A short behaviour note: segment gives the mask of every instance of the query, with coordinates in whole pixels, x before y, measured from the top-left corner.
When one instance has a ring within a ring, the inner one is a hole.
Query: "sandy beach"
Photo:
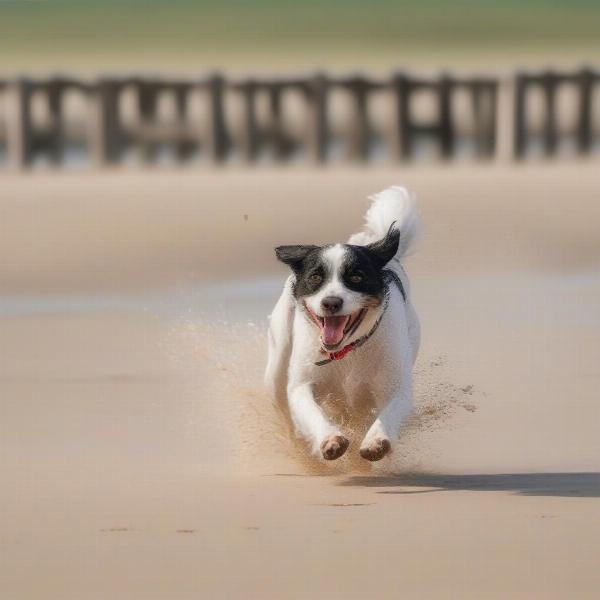
[[[359,169],[232,169],[197,171],[3,174],[0,195],[0,597],[14,599],[366,598],[597,598],[600,535],[600,169],[592,162],[530,165],[469,165]],[[272,248],[280,243],[341,241],[360,226],[368,195],[396,182],[416,190],[426,230],[417,251],[407,262],[424,339],[416,370],[415,411],[391,457],[373,466],[360,463],[355,442],[345,457],[333,465],[316,462],[281,427],[260,384],[265,353],[265,322],[286,271],[273,259]]]

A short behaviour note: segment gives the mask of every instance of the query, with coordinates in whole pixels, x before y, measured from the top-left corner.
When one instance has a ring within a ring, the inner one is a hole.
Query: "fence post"
[[[9,161],[12,168],[21,169],[27,167],[30,163],[32,158],[33,136],[31,117],[31,99],[32,87],[31,82],[25,79],[19,79],[8,84],[7,107],[7,142]]]
[[[439,126],[441,151],[444,158],[451,158],[454,146],[454,134],[452,118],[452,108],[451,97],[453,89],[453,81],[447,75],[443,75],[440,80],[438,88],[439,112]]]
[[[412,157],[413,152],[411,114],[410,106],[412,91],[412,83],[407,76],[400,74],[396,74],[393,79],[393,83],[395,92],[396,124],[394,139],[394,146],[396,158],[408,160]]]
[[[224,80],[223,76],[219,74],[215,74],[208,82],[211,116],[209,150],[212,161],[219,163],[224,161],[226,157],[228,142],[224,113]]]
[[[309,153],[313,161],[317,163],[323,163],[327,158],[328,139],[327,110],[328,81],[326,75],[317,72],[305,88],[307,93],[309,105],[308,109],[309,113],[308,134],[309,137],[308,144]]]
[[[514,137],[513,141],[514,145],[514,154],[515,158],[520,159],[524,157],[526,148],[527,139],[526,130],[527,124],[525,110],[526,112],[526,98],[527,88],[529,81],[526,75],[518,73],[515,77],[514,100]]]
[[[268,84],[269,105],[271,121],[269,128],[269,132],[273,147],[274,156],[276,160],[281,160],[285,157],[287,150],[287,146],[283,129],[281,100],[282,86],[277,82]]]
[[[93,163],[101,167],[117,161],[119,153],[119,113],[118,100],[119,84],[113,80],[104,78],[97,81],[90,91],[90,111],[91,115],[90,122],[90,144]]]
[[[140,81],[137,86],[138,102],[138,114],[140,123],[153,123],[156,119],[156,112],[158,96],[158,86],[154,82]],[[142,160],[147,162],[152,159],[154,151],[154,144],[152,140],[142,139],[140,142]]]
[[[187,104],[189,87],[185,84],[174,84],[173,91],[175,103],[175,109],[177,117],[178,127],[177,126],[178,138],[175,148],[178,160],[184,160],[189,155],[190,147],[190,143],[186,127],[187,119]],[[185,129],[185,133],[182,133]]]
[[[592,135],[592,129],[591,108],[593,73],[589,68],[583,68],[579,75],[579,118],[577,128],[577,141],[578,151],[582,154],[588,153],[591,149]]]
[[[546,156],[550,156],[556,153],[558,139],[557,135],[556,118],[556,92],[558,81],[555,73],[548,71],[542,77],[542,84],[545,96],[545,150]]]
[[[369,145],[370,131],[368,115],[368,96],[370,85],[366,78],[362,77],[355,77],[348,82],[347,85],[353,100],[354,106],[354,115],[353,126],[351,130],[348,154],[350,158],[365,162],[369,156]]]
[[[496,152],[497,138],[497,131],[498,123],[497,118],[499,99],[499,85],[497,81],[493,81],[488,84],[489,105],[488,126],[488,134],[486,147],[487,157],[492,158]]]
[[[64,147],[64,135],[62,119],[62,95],[63,89],[60,81],[55,80],[49,82],[46,88],[49,109],[52,121],[52,136],[50,153],[53,164],[59,164],[62,158]]]

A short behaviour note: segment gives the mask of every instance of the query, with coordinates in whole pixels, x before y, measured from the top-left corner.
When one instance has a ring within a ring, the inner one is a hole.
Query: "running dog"
[[[270,317],[268,341],[268,359],[265,380],[273,396],[282,406],[286,406],[297,433],[309,443],[313,452],[327,460],[334,460],[345,454],[350,442],[340,427],[330,420],[320,404],[323,398],[332,397],[356,410],[374,406],[378,414],[360,445],[360,456],[370,461],[378,461],[390,452],[402,424],[412,410],[412,372],[420,341],[420,324],[411,300],[409,282],[401,261],[417,236],[419,219],[413,198],[404,187],[391,187],[372,197],[363,231],[351,236],[347,244],[278,246],[275,250],[277,259],[289,266],[292,272]]]

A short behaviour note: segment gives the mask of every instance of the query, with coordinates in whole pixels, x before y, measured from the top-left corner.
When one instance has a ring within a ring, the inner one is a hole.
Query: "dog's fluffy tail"
[[[392,186],[370,197],[371,204],[365,215],[365,224],[363,231],[350,236],[349,244],[365,245],[375,242],[385,237],[392,224],[400,231],[400,240],[398,250],[395,257],[399,259],[408,254],[418,236],[420,229],[420,219],[416,207],[415,197],[405,188],[400,186]]]

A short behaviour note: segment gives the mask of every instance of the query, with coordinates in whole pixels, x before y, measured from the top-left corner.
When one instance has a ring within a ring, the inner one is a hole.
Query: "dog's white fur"
[[[283,406],[287,405],[297,433],[309,442],[314,453],[318,454],[328,442],[343,434],[339,427],[330,421],[320,406],[320,400],[329,394],[357,409],[363,409],[367,403],[374,403],[379,412],[361,443],[360,449],[363,456],[377,455],[383,444],[388,446],[397,439],[401,425],[412,410],[412,371],[420,342],[420,326],[411,298],[409,282],[400,260],[410,248],[418,232],[419,220],[413,197],[403,187],[391,187],[372,197],[372,203],[366,214],[364,230],[350,237],[348,244],[367,245],[385,237],[393,222],[400,231],[400,241],[397,253],[386,266],[400,277],[406,293],[406,303],[396,285],[390,284],[389,303],[378,328],[368,341],[341,360],[317,367],[315,363],[323,358],[318,329],[297,306],[292,290],[294,274],[288,278],[270,318],[269,335],[269,352],[265,380],[273,395]],[[322,297],[340,296],[350,313],[359,309],[359,297],[334,276],[321,290],[303,301],[316,313]],[[383,310],[382,306],[370,310],[352,340],[368,333]],[[342,260],[343,246],[339,244],[326,249],[326,258],[334,267]]]

